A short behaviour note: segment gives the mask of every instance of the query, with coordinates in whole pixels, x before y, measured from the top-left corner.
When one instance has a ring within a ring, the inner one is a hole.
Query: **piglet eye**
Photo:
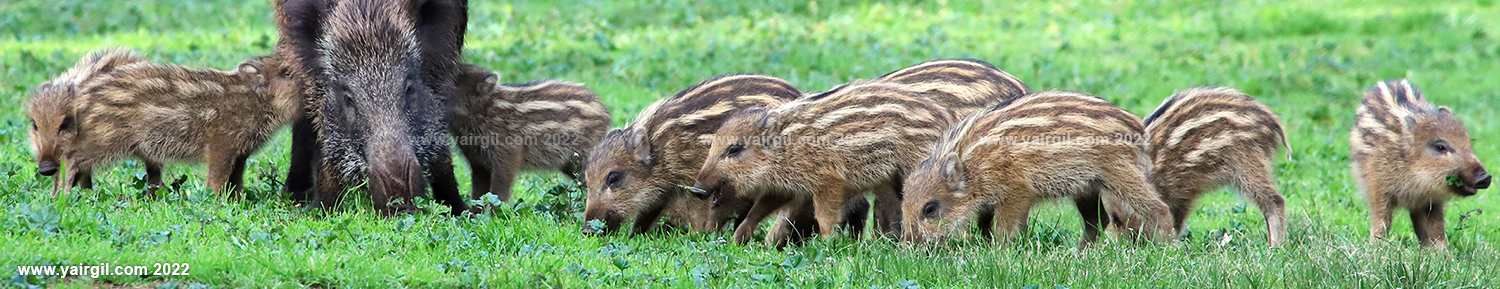
[[[71,116],[66,116],[62,122],[59,127],[59,130],[66,130],[70,129],[73,124],[73,117]]]
[[[733,144],[726,148],[724,155],[727,157],[738,157],[742,153],[745,148],[745,144]]]
[[[921,211],[923,219],[932,219],[938,217],[939,203],[937,200],[932,200],[925,204]]]
[[[1454,150],[1445,142],[1441,141],[1437,141],[1431,145],[1434,150],[1439,153],[1444,153],[1444,154],[1452,152]]]
[[[622,184],[624,176],[623,172],[616,170],[608,173],[605,178],[605,182],[606,186],[617,188]]]

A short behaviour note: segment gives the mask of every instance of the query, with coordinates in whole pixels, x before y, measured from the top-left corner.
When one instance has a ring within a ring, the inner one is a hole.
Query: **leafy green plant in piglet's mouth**
[[[1449,175],[1445,177],[1445,183],[1450,186],[1455,187],[1463,187],[1464,185],[1463,181],[1462,181],[1460,176],[1456,175]]]

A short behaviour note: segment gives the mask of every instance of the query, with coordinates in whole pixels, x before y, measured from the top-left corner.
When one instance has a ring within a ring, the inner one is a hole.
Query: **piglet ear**
[[[242,74],[260,74],[264,70],[262,62],[258,59],[250,59],[240,64],[237,68],[237,73]]]
[[[775,124],[779,117],[779,115],[776,111],[772,110],[766,110],[762,116],[755,122],[757,130],[765,130],[771,127],[771,125]]]
[[[631,150],[636,160],[647,166],[650,166],[652,161],[651,157],[650,144],[648,141],[647,132],[645,128],[634,128],[627,131],[627,149]]]
[[[966,177],[961,164],[959,156],[955,153],[949,153],[939,160],[940,171],[939,172],[941,177],[946,180],[951,191],[960,192],[966,187]]]
[[[500,76],[494,72],[489,72],[485,74],[481,85],[479,91],[486,94],[493,92],[497,88],[499,84],[499,80]]]

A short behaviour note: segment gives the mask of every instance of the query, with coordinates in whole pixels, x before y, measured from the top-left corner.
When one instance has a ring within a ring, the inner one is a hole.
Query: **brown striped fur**
[[[583,155],[601,139],[609,127],[611,117],[608,110],[594,93],[581,84],[549,80],[538,81],[522,84],[498,84],[498,74],[472,65],[464,65],[457,77],[458,92],[454,98],[454,118],[449,127],[472,170],[472,197],[477,199],[486,193],[494,193],[502,201],[509,201],[514,178],[520,170],[559,170],[577,179],[582,169],[570,162],[572,157]]]
[[[26,103],[27,113],[32,125],[29,134],[37,166],[37,172],[45,176],[54,176],[54,194],[63,188],[74,185],[65,183],[62,175],[55,175],[59,169],[60,158],[70,150],[68,146],[73,142],[78,133],[75,110],[75,104],[79,93],[89,88],[83,85],[93,79],[106,74],[123,65],[145,61],[144,57],[135,51],[121,48],[109,48],[90,52],[83,57],[71,68],[53,79],[38,86]],[[77,185],[87,189],[93,188],[91,174],[86,173],[77,177]]]
[[[1415,232],[1422,246],[1442,249],[1447,245],[1443,210],[1446,202],[1454,195],[1464,197],[1476,194],[1478,190],[1488,188],[1492,179],[1473,152],[1469,135],[1465,127],[1447,107],[1435,106],[1427,102],[1424,95],[1406,80],[1392,80],[1379,83],[1365,93],[1363,102],[1357,111],[1357,120],[1349,140],[1353,162],[1351,167],[1370,206],[1371,229],[1370,236],[1372,242],[1383,240],[1389,231],[1394,206],[1409,209]],[[1457,178],[1457,183],[1449,184],[1447,178]]]
[[[1161,106],[1145,120],[1147,139],[1154,166],[1151,181],[1162,198],[1172,210],[1175,230],[1181,232],[1184,228],[1184,221],[1191,214],[1194,200],[1204,193],[1231,185],[1242,195],[1255,203],[1263,213],[1267,225],[1269,246],[1277,246],[1286,238],[1284,199],[1277,191],[1275,179],[1271,172],[1277,149],[1287,148],[1289,159],[1290,151],[1281,122],[1275,113],[1252,97],[1234,89],[1221,87],[1200,87],[1181,91],[1164,100]]]
[[[589,191],[585,214],[586,221],[602,221],[605,226],[601,232],[585,227],[585,232],[608,233],[618,230],[623,222],[633,220],[634,234],[644,233],[654,225],[664,212],[672,217],[667,222],[688,226],[696,230],[716,230],[732,221],[728,215],[711,213],[710,202],[693,198],[683,198],[684,187],[691,184],[704,159],[708,147],[705,143],[727,118],[743,109],[751,107],[775,107],[799,97],[802,93],[783,79],[760,75],[724,75],[703,81],[672,96],[658,101],[645,108],[627,127],[610,131],[587,157],[584,178]],[[728,207],[723,209],[743,216],[745,209]]]
[[[280,101],[294,101],[295,108],[291,117],[295,118],[302,113],[303,103],[305,96],[304,92],[305,86],[301,81],[293,77],[293,69],[290,59],[284,55],[278,54],[273,54],[253,58],[249,60],[260,64],[261,74],[266,83],[267,89],[273,99]]]
[[[911,90],[926,92],[932,100],[951,110],[961,119],[983,110],[1000,102],[1022,96],[1031,92],[1030,88],[1015,77],[984,61],[969,59],[945,59],[924,62],[886,74],[876,80],[906,85]]]
[[[733,197],[754,200],[751,210],[734,234],[737,241],[746,242],[764,217],[775,211],[785,216],[797,216],[811,201],[820,234],[826,237],[833,234],[834,226],[845,218],[845,202],[872,190],[875,195],[874,209],[891,219],[876,220],[876,225],[885,229],[899,226],[899,206],[901,181],[947,126],[955,121],[952,112],[932,101],[926,93],[909,90],[902,84],[860,81],[822,94],[799,99],[773,109],[757,108],[748,109],[725,121],[716,133],[694,187],[704,192],[735,193]]]
[[[923,92],[933,101],[954,113],[956,118],[960,120],[1001,102],[1025,95],[1031,92],[1030,88],[1014,76],[997,68],[991,64],[980,60],[970,59],[942,59],[920,63],[888,73],[874,80],[900,84],[911,90]],[[897,221],[901,216],[883,216],[884,213],[895,209],[875,210],[875,219],[880,220]],[[899,227],[893,224],[880,225],[885,233],[897,236]]]
[[[945,59],[924,62],[889,73],[874,80],[904,85],[907,89],[922,92],[940,106],[949,109],[960,119],[1000,102],[1027,94],[1031,91],[1026,85],[1011,75],[984,61],[969,59]],[[850,200],[846,214],[850,216],[862,216],[869,205],[867,201],[860,196]],[[768,239],[785,240],[781,235],[792,233],[782,230],[781,226],[788,223],[785,216],[778,217],[778,225]],[[894,207],[883,210],[876,210],[874,220],[899,221],[899,216],[885,216],[885,212],[895,211]],[[856,236],[862,229],[863,217],[855,219],[846,219],[849,228]],[[898,234],[899,226],[892,224],[879,224],[880,230],[888,234]],[[832,90],[837,90],[848,85],[866,81],[862,80],[840,85]],[[806,228],[810,231],[817,228]],[[893,206],[898,204],[891,202]]]
[[[269,92],[259,58],[246,61],[233,71],[198,69],[142,62],[121,66],[105,76],[92,80],[77,107],[81,130],[67,158],[70,165],[67,169],[69,178],[129,156],[137,157],[146,163],[149,183],[155,187],[161,185],[160,169],[164,163],[199,160],[206,162],[208,170],[207,184],[218,194],[241,191],[246,158],[253,153],[293,116],[298,105],[296,99],[275,97]]]
[[[1092,243],[1108,223],[1106,214],[1122,219],[1130,229],[1157,239],[1166,239],[1170,234],[1170,213],[1146,179],[1151,167],[1145,146],[1128,138],[1141,135],[1145,129],[1137,118],[1105,100],[1094,96],[1072,92],[1044,91],[1024,96],[969,117],[949,130],[906,180],[902,209],[905,239],[914,242],[929,242],[951,235],[966,235],[968,229],[978,223],[980,230],[1004,239],[1024,228],[1024,221],[1034,203],[1047,199],[1072,198],[1084,220],[1085,230],[1080,245]]]

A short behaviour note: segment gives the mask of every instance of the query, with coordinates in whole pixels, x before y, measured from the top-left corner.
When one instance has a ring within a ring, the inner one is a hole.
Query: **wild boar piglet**
[[[37,172],[45,176],[54,176],[53,194],[67,187],[76,185],[86,189],[92,189],[92,174],[84,171],[74,180],[77,184],[64,183],[64,176],[56,174],[61,167],[61,159],[77,136],[78,128],[75,110],[75,104],[81,92],[88,88],[83,85],[92,79],[108,73],[119,67],[127,64],[146,61],[144,57],[136,51],[122,48],[108,48],[90,52],[83,57],[71,68],[53,79],[39,85],[26,103],[26,107],[31,126],[28,132],[37,166]]]
[[[584,227],[585,233],[608,233],[616,231],[627,222],[632,222],[633,234],[646,233],[664,215],[670,215],[667,224],[688,227],[695,230],[717,230],[733,220],[729,215],[743,216],[748,206],[737,207],[740,202],[727,201],[716,209],[710,201],[693,198],[683,198],[702,164],[708,148],[707,142],[726,118],[748,107],[775,107],[799,97],[802,93],[789,83],[779,78],[761,75],[721,75],[701,82],[670,97],[659,100],[646,107],[626,127],[609,131],[591,151],[586,159],[584,178],[589,191],[585,212],[585,220],[603,222],[603,228]]]
[[[755,200],[745,219],[736,230],[734,237],[738,242],[746,242],[764,217],[773,212],[794,216],[805,207],[804,202],[812,202],[819,233],[826,237],[832,235],[836,224],[845,219],[845,202],[869,191],[874,193],[876,216],[899,218],[900,189],[906,175],[955,119],[953,113],[932,100],[926,93],[907,89],[906,85],[877,81],[860,81],[817,95],[802,98],[775,108],[751,108],[735,114],[716,132],[694,186],[698,191]],[[900,220],[876,220],[877,225],[899,226]]]
[[[487,193],[493,193],[502,201],[510,201],[512,183],[520,170],[557,170],[578,179],[582,166],[573,158],[582,156],[602,138],[609,126],[611,118],[608,110],[594,93],[581,84],[549,80],[536,81],[522,84],[499,84],[497,74],[472,65],[465,65],[457,77],[458,92],[453,99],[454,114],[450,129],[460,149],[470,164],[472,175],[472,198],[477,199]]]
[[[243,172],[247,159],[295,114],[299,100],[291,97],[279,97],[269,92],[261,57],[245,61],[232,71],[187,68],[181,66],[139,62],[119,67],[104,76],[93,79],[76,108],[81,130],[67,155],[68,166],[66,175],[69,179],[82,177],[94,168],[133,156],[144,161],[152,191],[161,185],[161,167],[166,163],[202,160],[207,166],[207,184],[218,194],[243,191]]]
[[[1174,229],[1180,233],[1185,229],[1184,222],[1192,212],[1193,202],[1203,193],[1232,185],[1240,194],[1254,202],[1261,210],[1267,225],[1268,242],[1270,246],[1277,246],[1286,239],[1285,200],[1278,192],[1272,168],[1276,151],[1285,148],[1290,159],[1290,151],[1281,122],[1275,113],[1252,97],[1234,89],[1219,87],[1202,87],[1183,90],[1166,99],[1158,109],[1145,119],[1147,138],[1154,166],[1150,181],[1171,209],[1174,219]]]
[[[1353,162],[1351,166],[1359,186],[1370,206],[1369,214],[1371,221],[1370,237],[1372,242],[1383,240],[1388,233],[1394,208],[1405,208],[1409,211],[1415,233],[1422,246],[1442,249],[1446,247],[1444,206],[1452,196],[1467,197],[1489,187],[1492,179],[1474,153],[1470,137],[1466,128],[1448,107],[1432,105],[1408,80],[1392,80],[1379,83],[1365,93],[1363,102],[1357,111],[1357,120],[1349,140]]]
[[[1002,103],[968,118],[951,128],[917,166],[904,183],[905,194],[902,209],[905,240],[919,243],[934,241],[951,235],[964,236],[976,223],[982,231],[1003,239],[1022,229],[1027,215],[1034,203],[1047,199],[1063,198],[1072,199],[1084,220],[1085,232],[1079,246],[1093,243],[1113,217],[1121,219],[1131,232],[1160,240],[1172,233],[1170,212],[1146,179],[1152,165],[1144,145],[1138,140],[1144,129],[1139,119],[1104,99],[1080,93],[1053,91],[1035,93]]]

